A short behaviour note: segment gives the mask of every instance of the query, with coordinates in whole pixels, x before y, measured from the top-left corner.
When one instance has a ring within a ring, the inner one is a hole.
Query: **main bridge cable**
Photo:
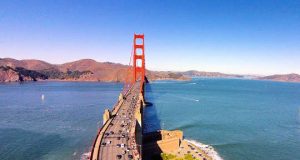
[[[123,94],[124,96],[132,86],[134,84],[139,81],[140,85],[140,93],[143,93],[143,87],[145,79],[145,62],[144,43],[144,34],[134,34],[133,45],[131,52],[131,55],[129,65],[127,70],[127,74],[124,85],[123,90]],[[137,54],[136,49],[142,49],[142,54],[140,55]],[[142,39],[142,44],[138,44],[136,43],[136,39]],[[140,60],[141,62],[141,66],[137,66],[137,60]],[[134,63],[132,65],[131,67],[131,63]]]
[[[131,66],[132,61],[133,57],[134,47],[132,46],[131,54],[129,64],[127,70],[127,74],[124,82],[123,91],[123,95],[125,95],[125,94],[131,87],[133,83],[134,82],[130,82],[132,81],[133,71],[133,66]]]

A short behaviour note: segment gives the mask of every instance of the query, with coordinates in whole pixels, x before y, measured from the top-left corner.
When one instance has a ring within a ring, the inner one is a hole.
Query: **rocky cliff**
[[[15,82],[20,80],[19,74],[14,70],[13,69],[2,66],[0,66],[0,82]]]
[[[11,68],[13,67],[5,66],[0,66],[0,82],[10,82],[27,81],[36,81],[40,79],[44,79],[43,80],[47,78],[46,76],[38,72],[32,70],[28,70],[21,67]]]

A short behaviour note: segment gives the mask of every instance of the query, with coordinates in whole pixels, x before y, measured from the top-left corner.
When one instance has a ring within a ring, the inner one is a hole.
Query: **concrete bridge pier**
[[[139,96],[139,100],[141,100],[143,107],[147,105],[146,104],[144,97],[144,94],[142,93],[140,93]]]
[[[104,113],[103,114],[103,126],[111,117],[111,111],[110,113],[109,109],[105,109]]]

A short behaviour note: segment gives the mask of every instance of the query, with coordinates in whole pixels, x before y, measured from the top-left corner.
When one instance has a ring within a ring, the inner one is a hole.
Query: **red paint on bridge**
[[[144,34],[134,34],[134,38],[133,51],[131,56],[127,75],[124,86],[122,97],[117,103],[114,107],[111,113],[110,111],[111,116],[99,130],[93,145],[90,157],[90,160],[105,160],[118,159],[116,158],[127,160],[132,159],[137,160],[141,160],[141,135],[138,139],[135,134],[143,134],[139,131],[142,131],[141,124],[142,118],[141,114],[142,114],[140,107],[144,104],[143,96],[139,95],[144,92],[145,70]],[[119,147],[117,146],[123,144],[123,147]]]
[[[123,93],[124,93],[135,83],[139,81],[141,85],[140,90],[141,93],[143,93],[143,86],[145,79],[145,75],[146,71],[145,66],[145,55],[144,38],[144,34],[134,34],[133,45],[132,52],[129,64],[129,66],[127,74],[127,79],[126,77]],[[132,61],[132,65],[131,63]]]
[[[145,63],[144,40],[144,35],[142,34],[135,34],[134,37],[134,44],[133,49],[134,47],[133,65],[134,71],[133,82],[141,81],[140,82],[140,92],[144,93],[143,92],[143,86],[145,78]]]

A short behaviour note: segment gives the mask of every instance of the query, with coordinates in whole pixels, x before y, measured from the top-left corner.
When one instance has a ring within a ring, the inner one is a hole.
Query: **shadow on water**
[[[31,160],[38,159],[42,159],[43,156],[47,154],[53,150],[57,149],[57,147],[63,145],[64,141],[60,136],[55,134],[47,135],[35,132],[28,131],[21,129],[10,128],[6,129],[0,129],[0,159],[2,160],[17,159],[26,159]]]
[[[161,129],[160,120],[158,117],[158,113],[157,112],[156,105],[151,101],[155,98],[153,93],[152,88],[150,83],[147,83],[145,87],[146,87],[145,97],[146,103],[147,104],[144,110],[144,123],[143,121],[144,128],[143,132],[146,133],[156,131]]]
[[[159,153],[161,153],[162,152],[160,148],[156,142],[156,140],[161,139],[161,135],[159,134],[155,134],[154,132],[158,130],[162,129],[161,126],[160,120],[158,117],[157,109],[155,104],[153,102],[155,96],[153,93],[153,91],[150,83],[146,83],[146,87],[145,85],[146,90],[145,94],[146,106],[144,109],[143,120],[144,118],[143,125],[143,135],[144,133],[143,139],[143,143],[144,147],[143,152],[143,159],[148,160],[162,160],[162,159]],[[144,149],[147,148],[149,149]]]

